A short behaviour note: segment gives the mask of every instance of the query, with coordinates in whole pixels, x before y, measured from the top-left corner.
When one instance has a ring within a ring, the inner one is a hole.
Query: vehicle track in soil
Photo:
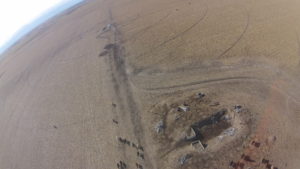
[[[138,107],[138,103],[135,100],[130,83],[129,78],[126,71],[126,61],[125,50],[122,44],[122,34],[118,28],[118,24],[114,22],[113,14],[111,10],[109,10],[109,17],[110,23],[115,23],[113,27],[112,37],[111,38],[113,42],[109,43],[113,45],[108,49],[110,50],[109,55],[106,60],[108,65],[110,66],[111,75],[115,93],[115,97],[117,101],[117,105],[121,106],[120,113],[124,121],[128,115],[130,119],[130,124],[133,129],[131,132],[134,137],[137,141],[139,145],[144,145],[144,135],[143,126],[141,120],[140,111]],[[149,168],[153,168],[151,163],[148,159],[145,163]],[[145,148],[144,153],[146,160],[147,158],[147,151]],[[125,151],[125,149],[122,150]]]
[[[208,8],[207,5],[204,11],[202,16],[192,24],[187,27],[187,28],[180,32],[175,34],[175,35],[170,37],[158,44],[151,48],[147,51],[137,55],[136,58],[138,59],[146,55],[148,55],[153,51],[161,49],[167,44],[172,41],[177,39],[182,36],[183,36],[197,26],[205,19],[208,13]]]

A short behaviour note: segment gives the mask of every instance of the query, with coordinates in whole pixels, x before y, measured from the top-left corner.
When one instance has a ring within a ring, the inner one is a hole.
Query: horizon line
[[[39,16],[31,21],[30,23],[23,26],[2,46],[0,46],[0,59],[2,59],[1,55],[3,54],[16,44],[23,38],[31,32],[36,28],[41,25],[48,21],[56,16],[57,16],[70,8],[84,1],[85,0],[70,0],[66,2],[62,2],[50,8],[44,12]]]

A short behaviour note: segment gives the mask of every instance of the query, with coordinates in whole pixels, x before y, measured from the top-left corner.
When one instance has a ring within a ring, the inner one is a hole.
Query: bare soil
[[[300,103],[299,75],[300,47],[299,37],[300,27],[299,0],[267,0],[263,1],[219,0],[142,0],[115,0],[111,1],[99,0],[92,1],[88,0],[46,22],[26,36],[1,56],[0,69],[0,168],[7,169],[118,169],[171,169],[175,168],[196,169],[298,169],[300,153],[299,141]],[[195,148],[190,144],[195,141],[201,141],[205,150]],[[160,121],[164,122],[162,130],[157,133],[156,126]],[[177,110],[181,105],[187,106],[189,111]],[[190,139],[193,134],[191,128],[195,128],[197,137]],[[199,92],[206,94],[203,98],[196,97]],[[227,133],[234,129],[233,135]],[[239,105],[241,110],[235,109]]]

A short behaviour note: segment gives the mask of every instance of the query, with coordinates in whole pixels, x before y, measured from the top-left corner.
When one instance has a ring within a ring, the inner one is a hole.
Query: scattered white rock
[[[196,133],[194,129],[192,127],[186,132],[185,133],[185,138],[183,139],[187,140],[191,140],[195,138],[196,137]]]
[[[201,152],[205,151],[205,147],[204,146],[200,140],[199,140],[192,142],[191,145],[193,148],[200,152]]]
[[[242,106],[240,105],[236,105],[234,106],[234,110],[236,113],[240,113],[242,110]]]
[[[277,140],[276,136],[269,136],[266,141],[268,143],[266,144],[271,144],[275,142]]]
[[[111,24],[107,24],[102,30],[102,32],[106,32],[111,30],[113,27],[113,25]]]
[[[224,131],[224,135],[229,136],[234,136],[236,131],[236,128],[231,127],[229,128]]]
[[[182,105],[177,107],[179,108],[176,110],[186,112],[190,110],[190,109],[188,105]]]
[[[155,127],[155,131],[158,133],[160,133],[164,128],[164,124],[162,120],[158,122]]]
[[[224,120],[228,121],[232,119],[230,115],[228,114],[227,114],[224,116]]]
[[[196,94],[196,98],[201,99],[206,96],[205,95],[205,94],[200,92]]]
[[[233,127],[231,127],[227,129],[220,135],[218,137],[219,140],[223,140],[224,137],[230,136],[234,136],[236,132],[237,129]]]
[[[178,161],[180,165],[181,165],[185,164],[188,160],[189,159],[191,158],[191,155],[187,154],[182,156],[181,156]]]

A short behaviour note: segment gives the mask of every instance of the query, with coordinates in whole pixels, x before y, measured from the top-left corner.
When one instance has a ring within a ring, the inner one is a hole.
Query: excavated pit
[[[199,121],[192,124],[191,127],[191,131],[196,134],[195,135],[194,137],[188,138],[185,141],[189,143],[193,142],[194,141],[200,140],[202,144],[206,147],[208,146],[207,141],[213,138],[218,136],[224,131],[230,127],[231,127],[231,124],[229,120],[224,117],[228,111],[225,109],[215,113],[207,118],[199,120]]]
[[[199,97],[199,93],[195,93],[177,100],[173,100],[157,106],[153,110],[157,115],[155,122],[156,124],[160,124],[160,130],[153,130],[153,137],[159,146],[159,153],[163,162],[170,163],[177,161],[186,155],[190,157],[184,162],[189,164],[183,164],[181,159],[179,164],[174,166],[186,167],[191,166],[197,166],[196,164],[200,162],[204,165],[211,166],[212,161],[221,160],[227,160],[219,155],[223,153],[237,153],[235,148],[241,148],[245,142],[249,142],[248,136],[249,136],[254,125],[253,124],[252,114],[248,109],[243,106],[234,104],[224,104],[215,98],[214,93],[211,97],[209,94]],[[214,157],[210,160],[208,159]]]

